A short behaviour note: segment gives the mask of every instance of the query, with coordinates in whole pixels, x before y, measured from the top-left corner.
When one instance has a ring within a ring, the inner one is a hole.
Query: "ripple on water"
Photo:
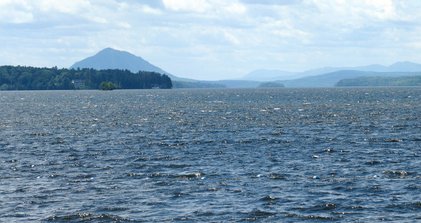
[[[243,215],[247,216],[243,219],[246,221],[256,221],[258,220],[271,221],[271,218],[273,218],[278,214],[275,212],[266,211],[258,209],[255,209],[247,213],[243,213]]]
[[[421,211],[421,201],[417,201],[419,202],[411,202],[395,203],[388,205],[387,205],[386,209],[389,209],[390,211],[409,212],[417,212]]]
[[[47,222],[81,222],[79,223],[86,222],[113,222],[111,223],[118,222],[135,222],[127,218],[121,217],[116,215],[106,214],[95,214],[87,212],[83,212],[81,213],[75,213],[67,215],[55,216],[51,216],[44,220]]]
[[[385,170],[387,171],[383,171],[383,174],[388,178],[394,179],[410,177],[411,174],[412,176],[412,173],[402,170]]]
[[[368,222],[387,220],[397,222],[413,222],[420,219],[421,167],[419,156],[421,97],[421,88],[399,88],[377,89],[240,89],[148,91],[117,91],[109,92],[85,91],[0,92],[1,105],[0,122],[0,221],[9,222],[178,222],[242,222],[247,221],[270,222],[321,222],[325,221]]]
[[[289,218],[295,219],[301,221],[309,220],[318,222],[319,221],[337,221],[341,219],[342,217],[340,216],[336,217],[320,215],[307,215],[291,213],[289,213],[285,215],[288,219]]]

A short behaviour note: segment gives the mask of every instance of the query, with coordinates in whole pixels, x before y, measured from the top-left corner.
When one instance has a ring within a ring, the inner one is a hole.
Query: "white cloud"
[[[175,11],[193,12],[197,13],[201,13],[205,12],[211,8],[211,5],[205,0],[163,0],[163,3],[166,8]]]
[[[242,4],[238,3],[231,3],[222,6],[226,12],[230,13],[231,14],[243,14],[247,11],[246,7]]]
[[[34,20],[34,16],[32,12],[31,13],[31,9],[30,5],[25,1],[21,0],[12,1],[14,0],[1,0],[0,3],[0,24],[3,23],[19,24],[32,22]]]
[[[397,13],[396,12],[395,5],[393,0],[360,0],[362,1],[361,5],[360,10],[366,14],[367,16],[372,15],[377,18],[382,20],[389,19],[398,19]]]
[[[270,30],[270,33],[275,35],[276,36],[283,38],[293,39],[299,41],[303,41],[308,40],[311,36],[310,34],[305,31],[302,30],[297,27],[290,21],[285,19],[286,20],[274,20],[269,22],[264,25],[264,30]]]
[[[88,0],[75,0],[67,1],[47,0],[39,0],[35,2],[32,1],[35,7],[39,8],[41,11],[46,12],[56,12],[69,14],[73,14],[82,13],[87,10],[92,6]]]
[[[150,7],[151,6],[145,5],[143,5],[140,7],[142,12],[146,14],[158,15],[162,15],[162,11],[158,9]]]
[[[28,0],[0,0],[0,23],[33,23],[39,21],[48,21],[52,23],[60,17],[70,16],[82,18],[90,20],[94,22],[103,23],[106,21],[104,15],[93,13],[93,6],[89,0],[55,1],[57,0],[40,0],[36,1]]]
[[[2,12],[0,10],[0,20],[4,23],[20,24],[29,23],[33,21],[34,20],[34,16],[32,13],[23,11],[13,10],[9,10]]]
[[[227,31],[224,31],[223,33],[226,40],[230,43],[234,45],[240,45],[241,43],[241,42],[238,37],[234,34],[231,33]]]
[[[66,1],[49,0],[0,0],[0,40],[3,44],[0,48],[2,63],[22,63],[43,66],[70,66],[74,61],[90,55],[105,47],[114,47],[135,53],[176,74],[195,77],[202,75],[204,79],[217,79],[228,73],[238,76],[257,68],[269,68],[301,70],[318,66],[324,66],[348,63],[379,63],[397,60],[413,60],[421,63],[421,54],[414,53],[414,49],[420,49],[421,40],[418,36],[421,29],[421,1],[417,0],[266,0],[73,0]]]
[[[285,5],[298,4],[302,2],[302,0],[240,0],[243,2],[247,4],[265,5]]]
[[[211,16],[211,17],[215,16],[237,14],[242,14],[246,12],[246,7],[239,2],[234,1],[218,0],[163,0],[164,7],[167,9],[178,12],[186,12],[193,13],[202,14],[202,16]]]
[[[382,21],[395,20],[400,19],[399,15],[397,14],[395,4],[393,0],[355,0],[351,1],[345,0],[332,0],[328,1],[324,0],[309,0],[318,10],[320,13],[319,15],[312,13],[316,20],[322,20],[323,23],[329,25],[339,26],[352,29],[364,26],[365,24]]]

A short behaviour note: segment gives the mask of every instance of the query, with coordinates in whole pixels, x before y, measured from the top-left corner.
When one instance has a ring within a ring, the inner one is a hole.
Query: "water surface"
[[[105,92],[97,91],[68,91],[0,92],[0,220],[6,222],[285,222],[412,222],[421,221],[421,121],[421,88],[327,89],[142,90]]]

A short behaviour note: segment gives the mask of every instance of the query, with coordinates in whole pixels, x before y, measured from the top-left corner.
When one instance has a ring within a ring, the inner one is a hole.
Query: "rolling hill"
[[[390,77],[367,76],[350,79],[344,79],[339,81],[336,85],[338,87],[379,87],[402,86],[421,86],[421,73],[413,73],[413,76]]]
[[[330,73],[334,73],[340,71],[350,71],[373,72],[391,73],[400,72],[421,72],[421,64],[406,61],[404,62],[397,62],[389,66],[374,64],[365,66],[349,67],[326,67],[299,72],[291,72],[279,70],[268,70],[264,69],[258,70],[253,71],[246,75],[242,78],[243,80],[264,81],[283,81],[299,79],[307,77],[322,75]],[[318,79],[313,79],[314,82]]]
[[[421,73],[413,72],[373,72],[367,71],[345,70],[340,70],[342,71],[337,71],[325,74],[317,75],[315,76],[305,77],[297,79],[284,81],[278,81],[283,84],[287,87],[334,87],[340,81],[346,79],[351,79],[365,77],[381,77],[385,78],[387,77],[391,78],[396,77],[411,76],[418,75]]]

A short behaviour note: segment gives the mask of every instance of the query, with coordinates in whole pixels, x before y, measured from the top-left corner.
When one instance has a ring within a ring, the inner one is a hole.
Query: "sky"
[[[0,65],[19,65],[43,67],[69,67],[75,62],[93,55],[102,49],[108,47],[133,53],[177,76],[204,80],[237,79],[256,69],[277,69],[287,71],[300,71],[329,66],[358,66],[372,64],[389,65],[398,61],[409,61],[421,63],[421,0],[415,0],[0,0]]]

